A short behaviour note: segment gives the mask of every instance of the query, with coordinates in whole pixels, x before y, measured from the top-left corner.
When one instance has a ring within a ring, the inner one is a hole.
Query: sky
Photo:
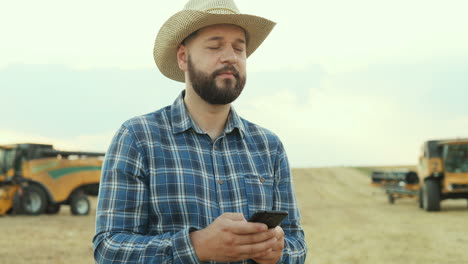
[[[361,0],[351,1],[330,0],[326,1],[291,0],[286,2],[236,0],[241,12],[265,17],[278,23],[271,34],[247,62],[247,83],[243,93],[234,104],[235,109],[245,118],[271,130],[279,136],[284,144],[292,167],[408,165],[416,164],[420,146],[425,140],[443,138],[468,137],[468,32],[467,1],[396,0],[390,1]],[[172,103],[185,85],[168,79],[156,69],[152,54],[154,39],[162,24],[174,13],[181,10],[186,1],[97,1],[19,0],[0,3],[0,96],[3,106],[0,125],[0,144],[24,142],[50,143],[61,149],[105,152],[115,132],[123,122],[135,116],[152,112]]]

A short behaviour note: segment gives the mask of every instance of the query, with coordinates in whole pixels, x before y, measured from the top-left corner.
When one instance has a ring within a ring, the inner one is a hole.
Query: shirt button
[[[223,180],[218,180],[218,182],[221,186],[223,184]]]
[[[262,177],[260,180],[261,183],[264,183],[265,181],[264,177],[263,179]]]
[[[215,144],[213,147],[214,150],[217,150],[217,146]]]

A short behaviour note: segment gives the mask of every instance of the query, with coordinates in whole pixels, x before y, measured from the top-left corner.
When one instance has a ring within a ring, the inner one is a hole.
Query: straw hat
[[[185,38],[195,31],[204,27],[217,24],[233,24],[241,27],[247,32],[248,40],[246,52],[248,57],[256,50],[272,30],[276,23],[267,19],[253,15],[241,14],[233,0],[189,0],[182,11],[177,12],[164,23],[156,37],[153,54],[156,64],[161,72],[168,78],[181,82],[185,82],[184,72],[179,69],[176,56],[177,48]]]

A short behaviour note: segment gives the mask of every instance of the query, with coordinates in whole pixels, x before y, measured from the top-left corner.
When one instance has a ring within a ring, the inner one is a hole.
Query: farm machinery
[[[96,152],[62,151],[54,149],[52,145],[40,144],[14,144],[12,145],[0,145],[0,216],[7,213],[18,214],[37,215],[45,213],[50,214],[55,214],[59,212],[61,205],[70,205],[72,215],[89,215],[90,207],[88,195],[96,196],[98,194],[100,175],[104,154]]]
[[[407,197],[416,197],[420,188],[419,183],[419,179],[417,173],[413,171],[407,170],[394,170],[390,171],[373,171],[371,176],[372,180],[372,185],[384,188],[387,195],[389,203],[394,204],[396,199]]]
[[[384,188],[387,194],[390,203],[394,203],[396,198],[409,197],[416,197],[418,200],[419,207],[427,211],[441,211],[441,201],[445,199],[468,199],[468,138],[466,139],[432,140],[424,142],[421,148],[417,169],[417,173],[413,171],[374,171],[371,176],[372,178],[372,185]]]
[[[419,202],[419,206],[427,211],[441,211],[440,202],[445,199],[468,199],[468,138],[464,139],[434,140],[427,141],[422,145],[419,158],[418,169],[418,173],[420,181]]]

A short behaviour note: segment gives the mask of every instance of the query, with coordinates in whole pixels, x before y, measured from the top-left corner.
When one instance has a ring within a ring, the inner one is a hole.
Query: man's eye
[[[215,50],[219,49],[219,47],[208,47],[208,49]]]
[[[242,48],[235,48],[235,50],[239,52],[243,52],[245,50]]]

